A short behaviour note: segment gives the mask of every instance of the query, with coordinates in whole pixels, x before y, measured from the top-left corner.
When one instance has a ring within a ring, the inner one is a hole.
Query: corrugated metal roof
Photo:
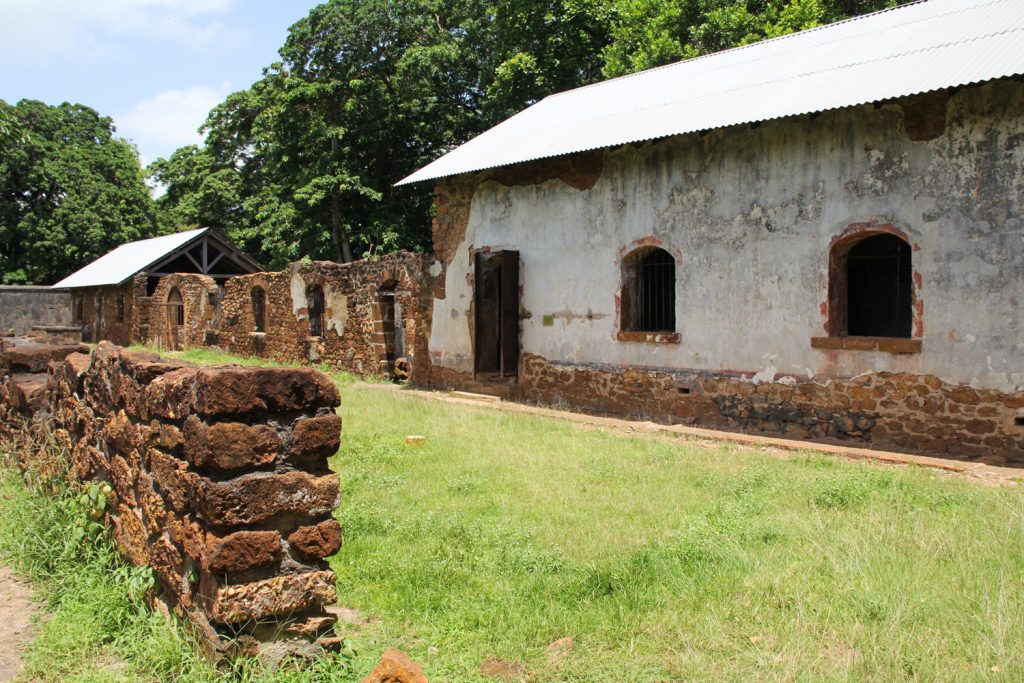
[[[73,288],[118,285],[161,260],[179,248],[198,238],[208,231],[208,227],[128,243],[120,246],[55,284],[52,288]]]
[[[399,185],[497,167],[515,163],[669,136],[862,104],[1024,73],[1024,0],[927,0],[920,2],[606,81],[547,97],[400,181]]]

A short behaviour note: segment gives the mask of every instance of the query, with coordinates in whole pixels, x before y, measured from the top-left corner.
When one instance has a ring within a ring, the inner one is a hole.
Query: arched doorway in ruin
[[[166,321],[167,325],[166,346],[167,350],[181,350],[181,341],[184,331],[185,311],[183,299],[180,291],[177,287],[173,287],[168,294],[166,305]]]

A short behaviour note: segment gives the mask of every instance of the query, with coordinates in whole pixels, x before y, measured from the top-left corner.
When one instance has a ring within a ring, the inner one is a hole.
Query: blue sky
[[[173,152],[179,146],[202,141],[196,130],[210,109],[231,92],[246,88],[261,77],[262,69],[277,59],[277,50],[283,43],[289,26],[306,15],[319,1],[313,0],[0,0],[0,98],[12,104],[25,97],[55,104],[65,101],[83,103],[114,119],[119,135],[137,144],[143,164]]]

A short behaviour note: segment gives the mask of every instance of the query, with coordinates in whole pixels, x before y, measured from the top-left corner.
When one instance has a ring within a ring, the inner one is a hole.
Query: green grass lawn
[[[519,664],[531,680],[612,681],[820,679],[1024,680],[1024,497],[1018,487],[992,487],[922,469],[881,467],[811,454],[778,455],[728,444],[702,445],[605,433],[554,419],[469,407],[355,385],[343,386],[344,445],[332,463],[342,476],[345,545],[332,563],[339,576],[340,602],[372,622],[351,632],[364,649],[396,643],[422,662],[430,680],[477,681],[480,662],[491,657]],[[572,636],[576,645],[558,657],[546,653],[548,644]],[[420,449],[403,444],[408,433],[427,436]]]
[[[607,433],[562,420],[431,400],[342,378],[343,447],[331,463],[342,477],[344,545],[332,564],[338,575],[339,603],[358,614],[338,630],[353,640],[359,653],[347,671],[326,667],[288,675],[294,681],[361,680],[386,646],[400,646],[420,662],[431,681],[482,681],[481,662],[497,658],[524,681],[824,680],[1024,680],[1024,494],[1019,487],[989,485],[924,469],[884,467],[807,453],[783,454],[734,445]],[[131,636],[118,635],[117,625],[50,625],[64,618],[58,610],[30,655],[31,671],[63,672],[53,680],[75,679],[75,657],[99,667],[76,642],[100,642],[124,663],[110,679],[198,680],[211,673],[181,651],[184,640],[161,633],[151,618],[131,610]],[[0,549],[17,557],[18,528],[45,523],[45,514],[31,511],[0,526]],[[10,478],[0,489],[0,517],[27,504]],[[189,352],[182,357],[197,362],[237,361],[225,355]],[[54,654],[57,634],[86,633]],[[575,645],[551,654],[548,644],[568,636]],[[420,448],[404,444],[411,433],[427,437]],[[284,680],[283,675],[259,673],[242,679]]]

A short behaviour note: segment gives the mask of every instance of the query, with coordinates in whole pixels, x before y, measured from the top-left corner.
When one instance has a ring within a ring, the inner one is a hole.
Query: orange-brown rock
[[[250,425],[234,422],[207,423],[193,414],[184,423],[184,453],[189,462],[198,467],[209,467],[224,470],[258,467],[273,462],[281,446],[281,440],[274,428],[265,424]]]
[[[47,391],[47,374],[15,374],[10,376],[8,387],[9,400],[11,407],[24,416],[31,416],[46,405]]]
[[[291,444],[289,452],[290,457],[309,459],[314,458],[328,458],[336,453],[340,447],[340,435],[342,427],[341,417],[336,414],[327,415],[300,419],[294,424]]]
[[[278,515],[290,515],[306,519],[312,519],[330,514],[337,505],[339,490],[338,475],[330,474],[318,477],[304,472],[289,472],[282,474],[256,473],[221,482],[203,478],[196,481],[192,494],[197,513],[202,520],[214,526],[230,526],[256,524],[264,522]]]
[[[203,557],[204,566],[207,570],[216,573],[230,573],[239,572],[275,562],[281,555],[281,537],[277,531],[239,531],[222,537],[212,534],[208,534]]]
[[[429,683],[420,665],[405,653],[393,647],[389,647],[384,652],[377,666],[360,683]]]
[[[340,523],[332,518],[315,525],[299,527],[287,537],[291,548],[295,550],[300,557],[307,559],[321,559],[334,554],[339,550],[342,540],[342,532]]]
[[[337,597],[334,571],[317,571],[307,573],[286,575],[245,584],[220,585],[215,588],[209,608],[209,614],[212,621],[228,624],[263,619],[280,615],[298,612],[310,606],[334,602]]]
[[[8,347],[5,352],[10,373],[45,373],[51,361],[64,361],[67,356],[73,353],[88,353],[88,347],[79,344],[67,345],[38,344],[21,342]]]

